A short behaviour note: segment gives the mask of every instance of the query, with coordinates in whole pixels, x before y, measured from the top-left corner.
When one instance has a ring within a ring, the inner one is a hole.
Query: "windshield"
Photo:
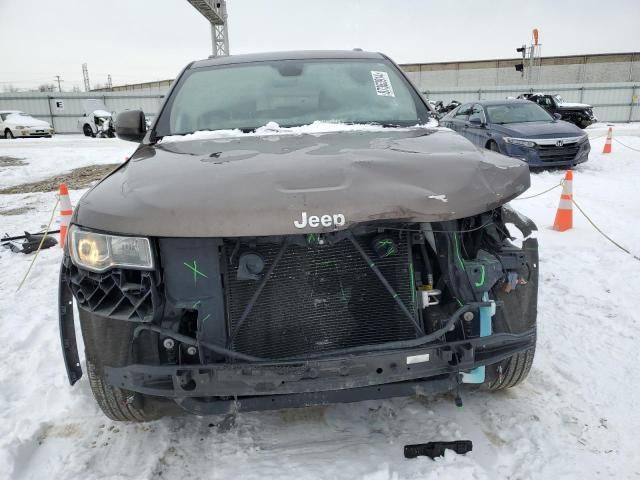
[[[489,123],[500,124],[536,122],[550,122],[554,120],[545,110],[536,104],[531,102],[513,103],[497,105],[489,105],[485,107]]]
[[[172,93],[156,124],[156,137],[207,130],[240,129],[244,131],[254,130],[272,121],[283,127],[306,125],[318,121],[353,123],[369,123],[398,126],[410,126],[429,121],[429,111],[393,64],[384,60],[332,60],[285,60],[200,68],[187,70]]]

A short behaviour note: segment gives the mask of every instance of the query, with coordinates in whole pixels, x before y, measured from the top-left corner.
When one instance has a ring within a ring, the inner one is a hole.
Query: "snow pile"
[[[205,131],[197,131],[193,133],[184,135],[176,135],[164,136],[159,143],[164,143],[185,141],[217,139],[217,140],[242,136],[298,135],[307,134],[322,134],[340,132],[372,132],[389,131],[391,128],[372,124],[351,124],[336,122],[330,122],[316,121],[310,124],[294,127],[281,127],[275,122],[269,122],[265,125],[258,128],[252,132],[245,133],[238,129]],[[418,128],[436,128],[438,123],[434,120],[430,120],[428,124],[402,128],[393,128],[393,130],[406,130]]]
[[[0,375],[0,479],[133,479],[144,478],[335,479],[400,480],[638,478],[640,471],[636,448],[640,421],[640,366],[637,361],[640,326],[637,310],[640,264],[603,239],[578,212],[574,212],[574,229],[559,234],[551,229],[560,194],[559,188],[537,198],[512,202],[513,206],[538,223],[540,248],[539,338],[536,359],[529,379],[519,387],[500,394],[463,390],[464,408],[455,408],[452,397],[408,398],[274,412],[238,414],[234,425],[219,417],[201,418],[186,416],[139,425],[112,423],[99,412],[84,377],[74,388],[68,386],[61,358],[56,313],[57,277],[61,252],[58,248],[43,251],[21,293],[14,292],[32,258],[0,249],[0,343],[3,347]],[[600,227],[634,253],[640,253],[640,189],[640,153],[614,142],[612,155],[601,155],[606,125],[587,129],[594,140],[591,161],[575,169],[574,197]],[[74,152],[75,158],[107,163],[118,161],[128,152],[117,141],[111,151],[98,139],[68,139],[63,149],[44,140],[0,142],[0,155],[22,156],[30,165],[40,160],[50,172],[65,172],[68,152]],[[37,229],[48,220],[56,194],[0,195],[0,210],[25,206],[32,209],[20,215],[0,215],[3,233]],[[474,442],[474,451],[462,457],[449,452],[443,459],[403,459],[403,444],[468,438]],[[548,171],[532,176],[532,188],[522,196],[532,195],[559,183],[563,171]],[[640,151],[639,126],[614,127],[614,138]],[[74,205],[83,192],[71,191]]]

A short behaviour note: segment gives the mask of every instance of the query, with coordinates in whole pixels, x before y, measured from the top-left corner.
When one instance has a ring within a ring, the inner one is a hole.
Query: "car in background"
[[[107,110],[107,108],[101,100],[95,99],[88,99],[83,102],[84,116],[78,120],[78,128],[80,128],[85,136],[91,137],[114,138],[115,134],[113,123],[113,114]]]
[[[0,113],[0,134],[3,138],[8,139],[19,137],[51,137],[55,131],[49,123],[35,118],[28,114],[17,110],[2,110]]]
[[[451,112],[440,120],[440,125],[452,129],[461,134],[481,148],[486,148],[527,162],[530,167],[571,167],[588,160],[590,145],[587,135],[575,125],[559,119],[557,114],[552,116],[539,106],[527,100],[495,100],[466,103]]]
[[[593,113],[593,106],[581,103],[572,103],[564,101],[561,96],[542,93],[529,93],[520,95],[519,94],[518,98],[535,102],[551,114],[559,114],[561,119],[574,124],[583,129],[596,122],[598,120]]]

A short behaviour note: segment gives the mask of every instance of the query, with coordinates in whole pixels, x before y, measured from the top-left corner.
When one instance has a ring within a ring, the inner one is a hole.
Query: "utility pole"
[[[110,74],[108,74],[107,78],[107,82],[106,86],[110,91],[112,88],[112,78]]]
[[[515,64],[516,71],[521,73],[522,79],[526,78],[529,84],[534,84],[540,82],[541,68],[541,45],[539,42],[539,30],[535,27],[532,31],[532,43],[530,47],[525,44],[515,50],[522,55],[522,62]]]
[[[84,83],[85,92],[89,92],[91,89],[88,71],[87,63],[83,63],[82,66],[83,77]]]
[[[56,77],[58,85],[59,92],[62,92],[61,87],[61,82],[65,82],[64,81],[63,79],[62,81],[60,75],[56,75]]]

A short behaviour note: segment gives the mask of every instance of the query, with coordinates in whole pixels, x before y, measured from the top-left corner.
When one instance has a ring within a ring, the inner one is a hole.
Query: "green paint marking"
[[[456,302],[460,305],[458,306],[461,306],[462,308],[463,304],[458,298],[455,298]]]
[[[211,315],[212,314],[208,314],[200,321],[202,322],[206,321]]]
[[[199,300],[195,302],[192,307],[194,309],[202,302]]]
[[[383,258],[390,257],[388,256],[394,255],[397,253],[397,249],[394,244],[394,246],[391,246],[383,256]]]
[[[198,268],[196,260],[194,258],[193,263],[193,265],[187,264],[189,263],[184,262],[184,265],[188,268],[193,272],[194,280],[194,285],[197,284],[197,277],[200,276],[205,277],[203,278],[208,278],[207,275],[200,271]]]
[[[393,295],[393,297],[394,299],[398,297],[398,294],[397,293]]]
[[[409,263],[410,277],[410,281],[412,296],[412,304],[415,305],[416,296],[415,279],[414,271],[412,263]]]
[[[372,263],[368,266],[373,267],[376,265],[373,263]]]
[[[464,268],[464,262],[460,254],[459,244],[458,241],[457,232],[454,232],[454,239],[456,255],[458,261],[462,270],[466,269]]]
[[[387,240],[381,240],[377,242],[377,246],[380,247],[386,247],[386,252],[383,256],[383,258],[385,258],[392,255],[397,253],[397,247],[392,240],[385,239]]]
[[[481,277],[479,282],[475,283],[476,288],[477,287],[481,287],[484,284],[485,280],[485,268],[482,264],[481,267]]]

